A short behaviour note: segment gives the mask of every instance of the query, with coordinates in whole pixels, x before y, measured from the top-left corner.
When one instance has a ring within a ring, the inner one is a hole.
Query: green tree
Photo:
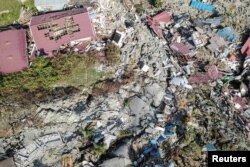
[[[163,3],[162,4],[162,0],[155,0],[154,2],[154,6],[157,8],[161,8]]]
[[[150,0],[151,5],[152,5],[157,8],[161,8],[163,3],[162,4],[162,0]]]

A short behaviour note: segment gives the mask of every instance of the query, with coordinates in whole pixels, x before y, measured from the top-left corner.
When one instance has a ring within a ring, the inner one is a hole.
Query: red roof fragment
[[[171,13],[169,13],[165,11],[164,11],[150,18],[156,23],[165,23],[166,24],[170,22],[171,20]]]
[[[236,61],[236,59],[237,59],[235,55],[231,55],[227,58],[231,61]]]
[[[209,66],[207,73],[203,74],[205,73],[200,73],[190,76],[189,79],[190,83],[197,84],[207,83],[207,82],[216,80],[222,77],[222,74],[220,73],[215,65],[210,65],[212,66]]]
[[[163,24],[167,24],[171,22],[171,13],[169,13],[165,11],[163,12],[162,12],[152,17],[149,17],[148,20],[148,24],[150,27],[155,33],[159,38],[164,39],[163,33],[160,26]]]
[[[246,107],[246,100],[243,98],[236,96],[234,97],[233,98],[233,103],[235,104],[237,109],[242,109]]]
[[[220,73],[215,65],[211,65],[210,67],[209,65],[208,72],[207,70],[208,75],[212,80],[216,80],[222,77],[222,74]]]
[[[247,56],[250,56],[250,36],[247,41],[245,43],[241,49],[241,53]]]
[[[188,80],[189,80],[190,83],[196,84],[200,84],[209,82],[211,79],[207,74],[204,74],[201,73],[197,74],[190,76]]]
[[[26,35],[25,30],[8,30],[6,31],[0,32],[0,52],[1,50],[0,59],[0,73],[11,73],[20,71],[28,67],[29,63],[28,64],[28,59],[26,55]]]
[[[174,51],[183,55],[190,55],[191,53],[190,49],[184,44],[182,43],[172,42],[170,46],[173,51],[174,49]]]

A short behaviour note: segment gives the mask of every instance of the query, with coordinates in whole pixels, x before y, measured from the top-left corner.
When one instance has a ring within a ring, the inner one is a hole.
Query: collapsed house
[[[33,161],[41,156],[45,151],[59,147],[63,145],[63,142],[61,138],[60,134],[56,133],[54,134],[48,134],[44,136],[40,137],[35,140],[30,144],[26,147],[17,151],[17,153],[15,157],[15,162],[17,165],[26,166],[33,162]]]
[[[26,50],[27,46],[26,41],[26,34],[25,30],[19,29],[21,30],[9,30],[1,32],[0,33],[0,48],[1,52],[0,57],[0,73],[6,74],[7,73],[12,73],[21,71],[29,66],[29,63],[28,58],[26,55]]]
[[[38,11],[52,11],[61,10],[68,6],[68,4],[70,0],[35,0],[34,3],[34,4]]]
[[[90,19],[87,9],[83,8],[79,8],[71,10],[45,14],[32,17],[30,24],[31,35],[32,35],[35,45],[36,49],[40,55],[47,55],[48,57],[52,57],[56,55],[60,48],[64,45],[70,44],[70,46],[74,46],[78,44],[81,44],[87,41],[90,41],[96,38],[95,32]]]
[[[170,24],[171,23],[171,19],[172,19],[171,13],[169,13],[165,11],[162,12],[152,17],[150,17],[149,16],[148,21],[147,23],[154,32],[159,38],[164,39],[164,36],[161,28],[162,28]]]

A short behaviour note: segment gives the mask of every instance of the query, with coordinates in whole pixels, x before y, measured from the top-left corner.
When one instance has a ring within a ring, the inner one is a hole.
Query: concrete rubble
[[[164,3],[161,12],[154,8],[145,9],[140,15],[136,11],[136,2],[130,1],[124,1],[98,0],[97,7],[90,4],[89,9],[96,32],[100,36],[109,38],[107,42],[114,43],[119,47],[121,54],[121,63],[115,67],[104,66],[101,70],[111,68],[115,70],[112,83],[116,82],[120,84],[118,92],[111,92],[98,96],[92,95],[90,90],[84,90],[79,94],[38,104],[36,118],[42,120],[40,127],[28,127],[22,130],[18,136],[0,139],[0,154],[12,150],[16,166],[36,166],[37,164],[51,166],[60,166],[63,154],[71,155],[75,166],[99,166],[108,167],[117,166],[124,167],[128,165],[137,166],[199,166],[206,163],[206,152],[217,150],[249,150],[250,134],[250,123],[249,91],[250,87],[249,58],[247,46],[249,42],[243,38],[242,31],[250,27],[249,23],[236,27],[233,21],[236,17],[249,15],[249,11],[245,11],[246,2],[238,3],[230,12],[239,14],[231,16],[226,9],[227,5],[233,5],[233,1],[215,1],[207,0],[203,7],[197,7],[196,1],[192,1],[191,7],[189,1],[174,1]],[[106,46],[104,41],[89,44],[89,49],[103,50]],[[124,76],[129,72],[131,80],[123,85]],[[126,26],[125,22],[132,22],[131,26]],[[211,13],[217,11],[216,16]],[[240,48],[247,43],[242,50]]]

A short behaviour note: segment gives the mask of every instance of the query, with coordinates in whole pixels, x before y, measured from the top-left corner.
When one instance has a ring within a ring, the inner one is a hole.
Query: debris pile
[[[134,166],[143,166],[173,160],[179,166],[197,166],[202,160],[202,151],[226,150],[248,149],[245,143],[249,136],[249,124],[246,119],[249,106],[247,97],[249,86],[248,68],[241,65],[244,60],[247,61],[249,39],[243,46],[239,45],[239,38],[233,30],[229,27],[225,26],[223,16],[210,16],[202,19],[192,17],[186,14],[170,14],[167,10],[160,13],[149,17],[145,23],[151,31],[154,36],[158,37],[157,43],[161,47],[165,47],[165,54],[159,54],[162,56],[156,58],[154,54],[149,58],[151,48],[154,44],[149,42],[147,45],[147,53],[142,53],[139,67],[144,74],[152,77],[157,80],[158,76],[167,78],[168,87],[161,97],[162,101],[160,106],[153,103],[150,104],[157,109],[155,115],[156,120],[145,129],[146,134],[138,140],[146,140],[144,146],[140,146],[140,151],[134,149],[138,154],[135,159]],[[215,8],[211,6],[192,1],[191,6],[203,10],[207,10],[212,12]],[[231,138],[233,133],[237,133],[239,129],[244,130],[243,139],[238,137]],[[221,126],[210,129],[214,123],[213,119],[222,121]],[[230,140],[230,138],[237,141],[237,146],[224,143]],[[235,128],[233,131],[227,129],[226,123]],[[155,18],[163,18],[163,13],[166,19],[163,23]],[[197,156],[197,160],[190,159],[191,154]],[[229,121],[221,120],[219,117],[226,117]],[[152,83],[151,88],[155,88],[156,83]],[[188,162],[180,162],[183,157]],[[151,96],[149,97],[154,100],[157,97]],[[160,68],[161,61],[164,68]],[[151,75],[152,72],[158,75]],[[146,96],[151,93],[146,92]],[[154,47],[157,53],[157,47]],[[163,106],[163,110],[159,108]]]
[[[115,70],[111,80],[98,82],[91,93],[91,89],[83,89],[81,93],[61,99],[55,99],[37,105],[36,118],[42,120],[41,127],[28,127],[21,132],[18,138],[10,138],[0,139],[3,148],[0,153],[9,150],[13,151],[15,164],[36,166],[35,160],[39,160],[40,165],[60,166],[62,159],[64,164],[80,166],[169,166],[202,166],[206,164],[207,151],[224,150],[249,150],[250,132],[250,114],[249,101],[250,75],[249,71],[250,59],[250,38],[247,40],[243,39],[241,32],[227,20],[229,16],[217,11],[223,8],[218,2],[202,1],[172,1],[165,4],[161,11],[152,8],[143,10],[139,15],[136,11],[143,1],[138,0],[134,6],[131,0],[121,1],[98,0],[99,3],[91,3],[89,13],[97,34],[102,40],[88,44],[87,51],[96,50],[101,52],[100,57],[105,57],[107,46],[111,43],[117,45],[120,52],[120,64],[103,64],[99,70]],[[238,6],[235,11],[239,10]]]

